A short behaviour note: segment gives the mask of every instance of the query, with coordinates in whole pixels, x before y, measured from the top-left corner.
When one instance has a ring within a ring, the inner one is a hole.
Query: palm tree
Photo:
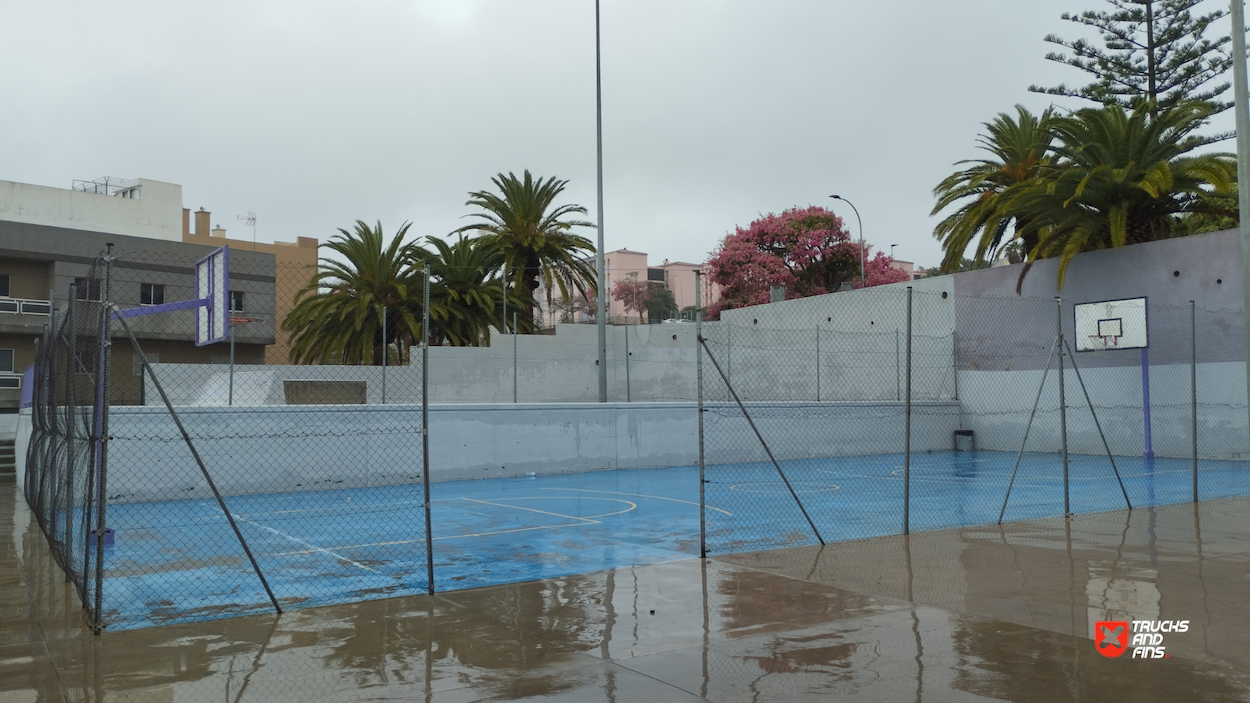
[[[967,160],[956,163],[973,165],[946,178],[933,190],[938,200],[930,215],[935,215],[956,203],[965,202],[936,226],[934,236],[941,240],[945,254],[941,267],[944,272],[958,271],[967,249],[976,238],[977,242],[974,262],[992,261],[998,254],[1009,226],[1013,226],[1013,234],[1007,243],[1024,235],[1024,251],[1032,250],[1036,243],[1035,234],[1026,230],[1027,220],[1004,209],[1003,194],[1012,187],[1031,181],[1049,169],[1055,162],[1050,148],[1054,138],[1051,128],[1056,117],[1049,108],[1038,118],[1022,106],[1017,105],[1015,117],[1001,112],[992,122],[983,123],[988,133],[978,137],[979,148],[992,154],[993,158]]]
[[[1237,217],[1237,210],[1226,196],[1236,178],[1236,160],[1230,153],[1189,153],[1207,141],[1196,135],[1214,109],[1210,104],[1196,101],[1179,104],[1152,117],[1147,105],[1130,113],[1119,106],[1082,110],[1054,122],[1056,165],[1050,171],[1005,193],[1003,209],[1026,222],[1025,233],[1036,236],[1036,244],[1027,251],[1029,261],[1020,275],[1021,282],[1036,259],[1059,257],[1058,284],[1062,288],[1067,266],[1077,253],[1171,237],[1177,217],[1212,216]]]
[[[526,295],[526,306],[532,310],[535,304],[533,295],[542,282],[549,290],[556,286],[567,298],[570,285],[582,293],[595,285],[596,273],[588,258],[596,250],[589,239],[573,233],[574,227],[594,227],[590,222],[566,219],[572,215],[585,215],[585,207],[572,204],[552,206],[566,186],[568,180],[533,178],[527,169],[519,179],[513,173],[497,175],[491,179],[499,192],[482,191],[472,192],[466,204],[483,210],[472,214],[483,221],[457,229],[455,233],[477,232],[484,241],[498,250],[507,266],[510,280]]]
[[[455,243],[449,243],[439,239],[427,238],[434,249],[428,259],[431,265],[431,343],[439,344],[445,341],[454,346],[479,346],[490,343],[490,327],[505,328],[509,322],[503,319],[505,283],[498,274],[504,259],[498,248],[485,238],[467,239],[462,236]],[[519,310],[526,306],[526,297],[517,293],[515,289],[507,289],[508,309]],[[526,328],[528,321],[522,320],[519,325]]]
[[[393,342],[410,345],[421,333],[421,277],[415,263],[429,258],[429,253],[414,244],[402,242],[411,224],[403,224],[385,247],[381,222],[372,228],[359,219],[353,231],[343,229],[324,245],[339,255],[342,259],[320,258],[318,272],[296,296],[294,307],[282,323],[282,328],[291,332],[292,344],[290,355],[293,363],[381,364],[385,349]],[[382,330],[382,308],[388,309],[386,330]],[[446,313],[431,305],[431,315],[435,317]]]

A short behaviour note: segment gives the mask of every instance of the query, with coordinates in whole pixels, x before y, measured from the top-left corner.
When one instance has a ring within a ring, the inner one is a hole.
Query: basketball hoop
[[[1101,342],[1102,348],[1114,347],[1118,347],[1118,341],[1121,335],[1104,335],[1096,334],[1094,335],[1089,335],[1091,342],[1091,346],[1098,346],[1098,342]],[[1109,344],[1108,340],[1111,340]]]
[[[246,317],[230,317],[228,319],[231,325],[240,324],[246,324],[264,321],[260,318]]]

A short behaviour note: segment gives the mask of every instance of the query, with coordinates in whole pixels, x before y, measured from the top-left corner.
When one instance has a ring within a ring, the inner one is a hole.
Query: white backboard
[[[196,308],[196,346],[202,346],[226,340],[228,333],[229,292],[229,282],[228,247],[221,247],[196,263],[196,296],[207,301],[207,305]]]
[[[1076,351],[1098,351],[1147,348],[1148,344],[1148,330],[1147,299],[1143,297],[1129,299],[1083,303],[1074,305]]]

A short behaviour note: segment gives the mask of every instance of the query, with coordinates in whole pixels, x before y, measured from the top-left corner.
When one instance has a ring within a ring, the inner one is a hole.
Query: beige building
[[[696,271],[704,269],[706,265],[664,260],[662,264],[653,266],[648,263],[648,254],[623,248],[604,253],[605,273],[608,295],[606,303],[609,323],[618,324],[638,324],[640,319],[637,311],[628,311],[626,301],[614,299],[611,294],[613,289],[619,282],[627,280],[661,284],[673,293],[677,309],[669,313],[669,317],[679,317],[683,309],[695,306]],[[593,312],[584,309],[575,311],[561,310],[547,304],[547,291],[540,288],[535,295],[539,301],[545,324],[559,322],[561,317],[571,315],[574,322],[587,322],[593,319]],[[702,301],[704,308],[714,301],[719,289],[705,279]]]
[[[275,255],[274,343],[265,347],[264,364],[289,364],[290,337],[281,327],[282,322],[293,307],[295,297],[317,271],[318,239],[299,236],[296,242],[257,243],[252,241],[228,238],[226,230],[218,226],[210,229],[211,213],[202,208],[194,213],[189,208],[182,208],[182,242],[209,245],[216,247],[225,245],[234,250],[257,251]],[[242,318],[250,317],[245,309],[233,313]]]

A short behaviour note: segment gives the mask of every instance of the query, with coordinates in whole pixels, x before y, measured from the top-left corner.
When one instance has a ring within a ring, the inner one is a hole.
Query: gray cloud
[[[567,199],[595,210],[594,52],[592,0],[448,0],[444,2],[114,2],[109,4],[16,0],[0,5],[0,96],[0,178],[65,187],[74,179],[108,175],[180,182],[187,207],[212,209],[216,222],[241,234],[235,215],[254,209],[261,240],[328,236],[360,218],[394,228],[409,219],[420,234],[443,234],[463,223],[467,191],[486,188],[493,173],[524,170],[571,179]],[[627,246],[661,259],[700,261],[725,233],[763,213],[806,204],[831,205],[825,196],[838,191],[859,206],[869,242],[926,266],[937,262],[930,191],[958,159],[972,158],[979,124],[1018,102],[1041,110],[1049,101],[1024,90],[1031,83],[1079,82],[1076,72],[1043,60],[1047,32],[1076,35],[1058,14],[1097,5],[1096,0],[1077,2],[990,0],[867,2],[796,0],[602,0],[605,157],[605,233],[609,249]]]

